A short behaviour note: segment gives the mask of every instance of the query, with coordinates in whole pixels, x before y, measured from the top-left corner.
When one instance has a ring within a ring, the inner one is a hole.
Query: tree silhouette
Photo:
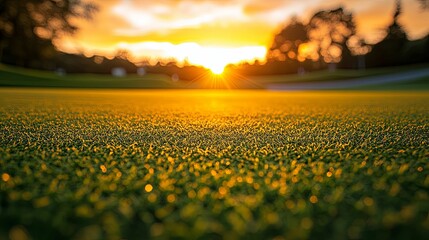
[[[309,37],[311,42],[315,43],[319,55],[326,63],[336,62],[340,62],[343,56],[352,56],[347,45],[348,41],[356,34],[356,27],[352,13],[347,12],[342,8],[334,9],[334,10],[317,12],[310,20],[309,24]]]
[[[0,39],[0,58],[1,62],[28,67],[31,67],[38,64],[44,60],[51,58],[56,52],[52,44],[53,40],[65,34],[72,34],[76,32],[77,27],[72,21],[77,18],[90,18],[97,9],[95,5],[84,0],[2,0],[0,3],[0,33],[2,37]]]
[[[302,43],[308,42],[307,29],[305,25],[296,18],[292,18],[291,22],[284,27],[279,33],[275,35],[274,40],[268,52],[267,57],[268,61],[284,61],[288,59],[291,60],[295,60],[299,58],[299,48]]]
[[[402,5],[400,0],[396,0],[396,6],[395,11],[393,16],[393,20],[386,30],[386,36],[378,43],[373,46],[373,50],[368,55],[368,62],[370,66],[375,67],[388,66],[399,65],[403,63],[402,57],[404,48],[408,41],[407,35],[400,24],[399,25],[398,19],[402,11]]]
[[[398,23],[398,19],[400,15],[402,12],[402,5],[400,0],[396,0],[396,7],[394,15],[392,24],[388,27],[386,36],[383,40],[383,41],[392,40],[406,40],[407,38],[407,36],[401,25]]]

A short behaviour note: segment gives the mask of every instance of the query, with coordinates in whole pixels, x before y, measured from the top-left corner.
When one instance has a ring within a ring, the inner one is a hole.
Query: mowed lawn
[[[429,233],[429,92],[322,92],[294,93],[255,91],[166,90],[162,91],[128,90],[75,90],[2,88],[0,95],[0,239],[172,239],[426,239]]]

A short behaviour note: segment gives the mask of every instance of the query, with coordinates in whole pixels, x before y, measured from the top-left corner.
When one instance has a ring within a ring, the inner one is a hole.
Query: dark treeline
[[[59,55],[52,42],[62,36],[75,33],[78,28],[71,22],[75,18],[90,18],[96,9],[94,5],[80,0],[72,1],[65,0],[51,1],[29,0],[0,0],[0,58],[2,63],[32,68],[49,69],[53,68],[55,64],[54,60],[58,59]]]
[[[421,39],[410,41],[406,32],[398,21],[402,9],[401,2],[396,0],[396,10],[392,14],[391,24],[385,28],[385,37],[379,42],[373,45],[368,44],[356,34],[356,25],[353,14],[342,8],[327,10],[321,10],[313,15],[308,22],[304,22],[295,17],[290,19],[289,23],[274,36],[272,43],[267,54],[267,62],[262,64],[258,63],[252,64],[246,63],[236,66],[228,66],[228,70],[244,75],[261,75],[297,73],[332,68],[357,69],[392,66],[429,62],[429,35]],[[54,1],[42,0],[1,0],[0,5],[0,59],[2,63],[30,68],[49,70],[60,69],[69,73],[96,73],[109,74],[113,68],[122,68],[129,73],[135,73],[137,69],[136,65],[128,60],[126,55],[119,54],[112,59],[100,56],[87,57],[59,52],[54,46],[53,41],[57,40],[66,34],[74,34],[78,29],[71,21],[76,18],[90,19],[98,8],[85,0],[58,0]],[[146,72],[176,75],[183,80],[192,80],[207,74],[209,70],[199,67],[186,65],[181,67],[174,63],[151,66],[146,66]],[[418,0],[421,4],[422,10],[429,8],[429,0]]]
[[[136,72],[137,67],[119,54],[111,60],[104,57],[94,56],[89,58],[82,55],[67,54],[58,51],[52,42],[59,39],[63,36],[73,34],[78,30],[77,26],[73,24],[73,20],[79,18],[90,19],[97,10],[97,6],[86,0],[57,0],[53,1],[47,0],[0,0],[0,61],[6,64],[30,68],[48,70],[59,70],[72,73],[82,72],[93,73],[110,73],[112,68],[119,67],[124,69],[128,72]]]
[[[385,37],[379,42],[373,45],[368,44],[356,34],[356,26],[353,15],[342,8],[320,11],[314,14],[306,24],[296,18],[291,19],[287,25],[275,36],[267,55],[267,62],[263,64],[252,64],[245,63],[239,66],[230,66],[235,71],[242,74],[253,75],[284,74],[318,70],[330,68],[357,69],[394,66],[429,62],[429,35],[421,39],[410,41],[402,26],[397,22],[402,10],[401,1],[396,1],[396,8],[393,14],[391,24],[385,28]],[[422,0],[421,4],[423,9],[428,8],[428,1]]]
[[[193,80],[198,79],[210,73],[210,70],[200,66],[187,65],[183,66],[178,66],[176,63],[172,62],[167,64],[163,64],[157,63],[156,65],[152,66],[146,66],[145,68],[147,72],[151,73],[166,74],[170,76],[172,76],[176,75],[178,80]]]
[[[429,62],[429,35],[421,39],[413,41],[409,41],[406,33],[398,22],[398,18],[401,13],[401,6],[400,1],[397,1],[396,11],[395,11],[392,22],[386,30],[386,35],[383,40],[373,46],[371,52],[367,54],[368,64],[369,67],[378,67],[393,66],[416,63]],[[422,5],[427,8],[428,6],[428,1],[421,1]]]
[[[107,74],[111,74],[113,68],[120,68],[124,69],[128,73],[136,73],[137,69],[137,66],[126,58],[122,56],[116,56],[111,59],[101,56],[86,57],[83,55],[79,55],[62,53],[58,53],[53,61],[55,69],[60,69],[68,73],[86,73]]]

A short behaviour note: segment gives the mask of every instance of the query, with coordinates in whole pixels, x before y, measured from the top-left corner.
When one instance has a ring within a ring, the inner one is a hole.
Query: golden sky
[[[358,33],[368,41],[374,43],[383,36],[383,29],[390,23],[394,9],[394,0],[262,0],[120,0],[92,0],[99,6],[100,10],[90,22],[79,21],[80,30],[75,36],[65,38],[57,44],[60,49],[69,52],[83,52],[88,55],[98,54],[110,56],[120,49],[127,49],[136,59],[141,57],[186,59],[192,63],[207,65],[203,60],[209,57],[222,61],[237,62],[242,60],[256,58],[261,59],[265,56],[266,47],[270,45],[273,36],[293,15],[305,21],[316,11],[322,9],[330,9],[342,6],[354,13],[358,28]],[[429,25],[426,21],[429,17],[429,11],[420,10],[418,0],[403,0],[403,12],[400,21],[412,39],[420,38],[429,32]]]

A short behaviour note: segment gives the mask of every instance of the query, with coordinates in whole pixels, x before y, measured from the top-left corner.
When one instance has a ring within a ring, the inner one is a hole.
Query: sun
[[[202,47],[197,51],[190,56],[189,60],[208,69],[215,75],[219,75],[223,73],[226,66],[231,63],[231,55],[233,55],[227,51],[230,49],[222,48],[218,48]]]
[[[226,64],[222,63],[210,63],[212,64],[208,64],[208,66],[206,66],[213,74],[218,75],[222,74],[224,71]]]
[[[167,48],[168,56],[171,56],[179,62],[203,67],[211,71],[212,75],[222,75],[226,67],[230,64],[237,64],[248,61],[253,62],[257,60],[262,62],[265,58],[266,50],[265,46],[254,46],[234,47],[212,46],[202,46],[193,42],[189,42],[176,45],[168,43],[164,43],[161,45],[154,43],[141,43],[146,46],[160,49]]]

